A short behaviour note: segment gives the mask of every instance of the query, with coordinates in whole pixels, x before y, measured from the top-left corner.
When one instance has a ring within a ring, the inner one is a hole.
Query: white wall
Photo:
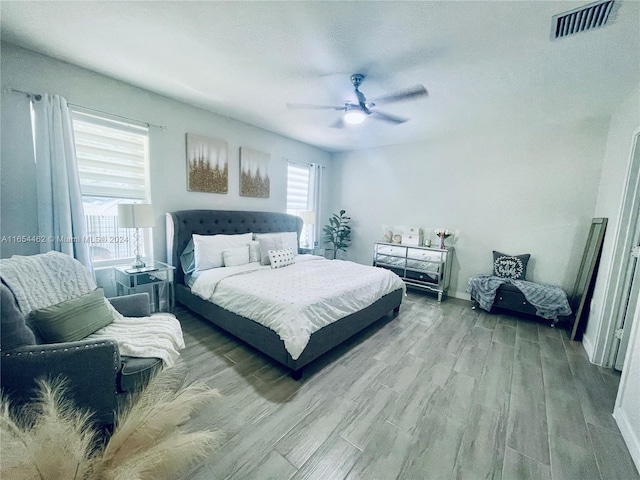
[[[331,156],[327,152],[281,136],[132,86],[90,71],[8,44],[1,44],[2,123],[1,168],[1,211],[0,230],[2,235],[37,235],[37,219],[34,163],[31,142],[29,111],[29,101],[23,96],[7,92],[8,87],[38,93],[48,92],[60,94],[72,103],[168,127],[166,131],[154,128],[149,130],[151,199],[156,216],[156,226],[153,230],[155,259],[162,260],[166,259],[165,228],[164,212],[173,210],[197,208],[274,211],[286,211],[286,160],[321,163],[326,166],[327,179],[330,175]],[[229,143],[229,194],[218,194],[187,192],[185,136],[187,132],[223,139]],[[239,149],[240,145],[270,153],[271,194],[269,199],[239,197]],[[0,255],[6,257],[16,254],[38,254],[38,245],[2,243]]]
[[[593,296],[589,318],[583,341],[586,350],[592,362],[599,364],[607,364],[609,354],[609,344],[607,340],[615,326],[611,322],[611,318],[622,254],[617,246],[620,241],[619,230],[621,226],[619,222],[627,178],[630,174],[630,167],[634,133],[640,128],[640,88],[639,86],[617,110],[611,120],[603,166],[594,216],[609,218],[603,246],[603,252]]]
[[[354,241],[347,257],[363,263],[370,263],[372,254],[372,242],[381,238],[381,224],[421,226],[431,233],[434,227],[442,227],[457,231],[452,243],[456,249],[450,294],[462,298],[469,298],[465,291],[468,278],[478,273],[492,273],[492,249],[509,254],[532,254],[527,276],[530,281],[559,285],[571,293],[595,207],[609,119],[596,119],[573,125],[549,124],[546,128],[536,129],[526,124],[488,125],[485,131],[463,132],[425,142],[334,154],[333,211],[343,208],[351,215]]]

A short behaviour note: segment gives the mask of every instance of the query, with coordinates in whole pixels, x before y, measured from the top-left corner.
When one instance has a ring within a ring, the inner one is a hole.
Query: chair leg
[[[302,377],[302,369],[297,369],[299,370],[291,370],[291,378],[296,381],[300,380]]]

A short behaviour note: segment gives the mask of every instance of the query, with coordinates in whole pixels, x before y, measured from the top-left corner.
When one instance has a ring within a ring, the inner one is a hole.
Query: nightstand
[[[161,296],[165,296],[163,299],[169,312],[173,312],[174,302],[174,273],[175,267],[169,265],[161,262],[154,262],[153,264],[141,269],[135,269],[130,266],[118,266],[114,267],[114,276],[116,284],[116,293],[118,296],[147,291],[151,288],[151,292],[153,303],[153,312],[160,312]]]

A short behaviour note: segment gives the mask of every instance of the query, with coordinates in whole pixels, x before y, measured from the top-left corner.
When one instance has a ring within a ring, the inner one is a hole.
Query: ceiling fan
[[[345,123],[350,124],[360,124],[369,116],[373,118],[395,124],[400,124],[405,122],[409,119],[382,112],[375,107],[379,104],[391,103],[414,99],[424,96],[428,96],[428,91],[423,85],[419,85],[397,92],[390,94],[368,101],[365,96],[359,89],[359,87],[366,76],[362,74],[353,74],[350,78],[353,85],[357,100],[357,102],[350,101],[346,101],[343,106],[316,105],[312,104],[296,103],[286,103],[288,109],[328,109],[332,110],[343,111],[344,115],[337,120],[331,127],[336,128],[343,128]]]

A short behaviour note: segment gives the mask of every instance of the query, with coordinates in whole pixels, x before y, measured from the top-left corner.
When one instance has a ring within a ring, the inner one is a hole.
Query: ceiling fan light
[[[367,115],[362,110],[356,109],[350,109],[345,112],[344,117],[344,122],[351,125],[355,125],[363,123]]]

